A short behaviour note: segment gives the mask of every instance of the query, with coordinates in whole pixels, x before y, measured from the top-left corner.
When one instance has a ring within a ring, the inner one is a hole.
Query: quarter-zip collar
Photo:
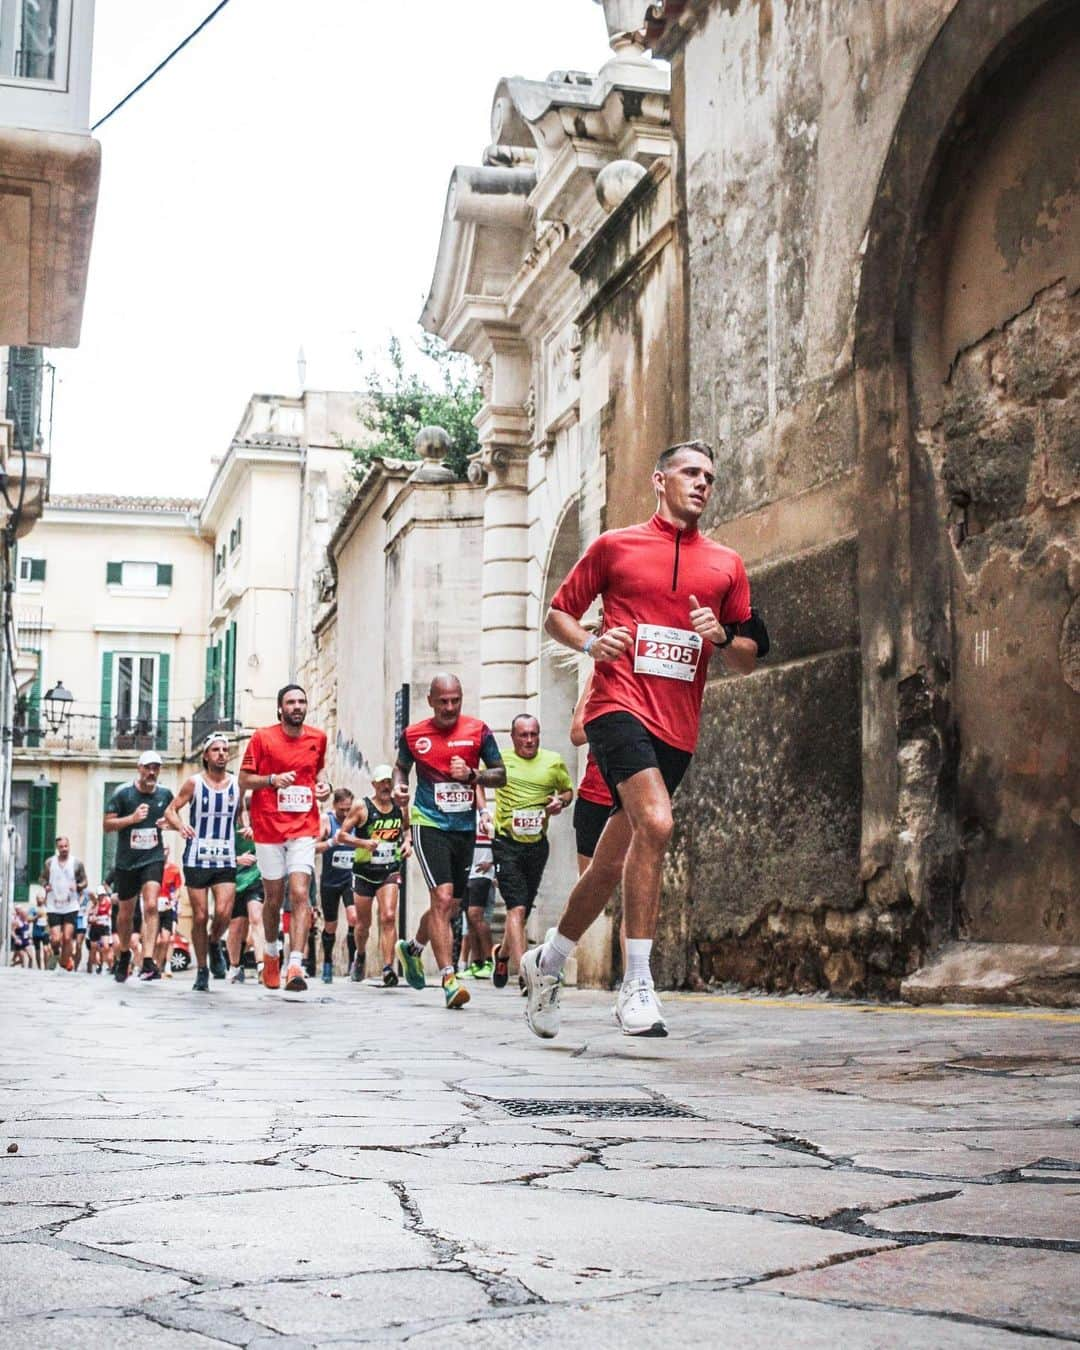
[[[665,519],[657,511],[652,518],[650,525],[657,529],[661,535],[673,541],[673,554],[671,588],[672,593],[677,591],[681,548],[684,544],[693,543],[700,536],[696,526],[681,529]]]

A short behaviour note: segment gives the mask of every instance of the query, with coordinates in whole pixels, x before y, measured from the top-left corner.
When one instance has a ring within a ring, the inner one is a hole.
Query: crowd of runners
[[[749,674],[769,646],[740,557],[696,528],[713,488],[713,453],[696,440],[665,450],[652,473],[658,510],[646,524],[601,534],[567,575],[553,598],[544,626],[550,637],[593,663],[569,729],[572,744],[590,747],[577,795],[563,758],[542,746],[538,719],[524,711],[513,719],[505,748],[483,721],[464,712],[462,682],[452,673],[437,673],[429,686],[430,716],[403,728],[393,761],[372,767],[369,794],[362,797],[326,778],[327,735],[308,723],[305,689],[289,683],[277,695],[277,722],[253,732],[236,773],[229,772],[230,740],[213,734],[203,748],[201,768],[172,792],[158,782],[163,760],[155,751],[140,756],[135,781],[118,789],[107,805],[102,828],[116,837],[115,868],[91,896],[84,868],[61,837],[45,867],[43,916],[17,910],[12,942],[19,961],[33,961],[47,934],[50,958],[62,969],[109,970],[115,981],[160,979],[173,940],[180,869],[168,859],[162,831],[176,831],[183,841],[182,876],[190,907],[195,992],[208,993],[214,979],[242,981],[250,970],[266,989],[302,998],[316,972],[331,982],[343,914],[350,980],[363,983],[372,922],[378,931],[378,984],[423,989],[434,965],[448,1010],[471,1001],[464,973],[503,989],[516,973],[530,1030],[547,1039],[558,1033],[564,970],[582,936],[622,885],[622,981],[613,1013],[624,1034],[646,1036],[668,1034],[651,971],[663,859],[673,829],[672,799],[692,759],[710,657],[718,649],[730,674]],[[531,950],[525,932],[549,856],[548,831],[572,803],[579,875],[556,926]],[[428,892],[428,904],[411,936],[398,936],[403,867],[414,856]],[[493,943],[492,922],[496,887],[507,911],[501,941]]]

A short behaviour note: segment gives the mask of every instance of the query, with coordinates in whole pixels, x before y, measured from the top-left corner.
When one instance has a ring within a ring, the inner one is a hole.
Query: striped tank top
[[[228,775],[221,787],[212,787],[200,774],[195,780],[195,787],[190,804],[189,822],[195,834],[186,844],[183,857],[184,867],[219,870],[236,866],[234,824],[239,802],[239,788],[236,776]]]

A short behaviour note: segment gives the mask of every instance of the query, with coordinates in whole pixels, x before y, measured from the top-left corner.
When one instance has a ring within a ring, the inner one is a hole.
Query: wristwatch
[[[734,625],[720,624],[724,634],[724,640],[714,644],[718,650],[722,650],[731,644],[737,634]]]

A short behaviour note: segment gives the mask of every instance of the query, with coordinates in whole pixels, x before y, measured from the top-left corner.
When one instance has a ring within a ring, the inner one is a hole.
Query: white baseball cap
[[[137,761],[139,767],[154,765],[160,766],[163,762],[162,757],[156,750],[147,750],[142,753]]]

